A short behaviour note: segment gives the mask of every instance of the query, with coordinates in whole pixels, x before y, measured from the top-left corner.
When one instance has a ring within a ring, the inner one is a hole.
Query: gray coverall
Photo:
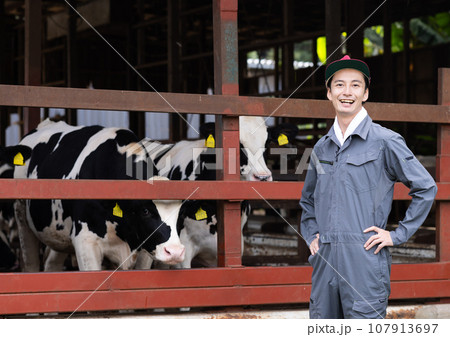
[[[367,252],[364,247],[364,243],[377,232],[362,233],[364,229],[374,225],[385,230],[393,199],[394,182],[400,181],[410,189],[412,200],[405,217],[396,230],[390,233],[394,245],[402,244],[410,238],[427,217],[437,191],[436,185],[433,179],[408,148],[400,135],[375,123],[367,116],[347,139],[341,147],[332,127],[327,135],[321,138],[314,147],[300,202],[303,211],[301,219],[301,233],[309,246],[319,232],[319,251],[308,259],[313,267],[311,296],[310,301],[310,318],[384,318],[386,314],[387,302],[390,292],[390,276],[391,256],[386,246],[378,254],[374,254],[377,244]]]

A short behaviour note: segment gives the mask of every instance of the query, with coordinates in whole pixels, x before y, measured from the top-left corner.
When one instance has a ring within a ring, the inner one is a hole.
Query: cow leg
[[[101,249],[95,241],[85,240],[79,236],[75,236],[72,240],[73,245],[75,249],[77,262],[79,267],[79,271],[84,271],[101,270],[102,268],[103,255]]]
[[[47,247],[49,250],[48,255],[45,261],[44,267],[44,271],[52,272],[58,271],[62,271],[64,268],[64,263],[68,255],[67,253],[61,253]]]
[[[15,215],[18,227],[20,244],[23,262],[23,266],[22,271],[27,272],[39,272],[40,268],[39,247],[40,243],[38,239],[29,227],[26,215],[26,200],[15,200],[14,207]]]
[[[137,254],[137,259],[135,267],[135,269],[140,270],[144,270],[151,269],[153,262],[153,260],[150,255],[146,250],[141,249]]]

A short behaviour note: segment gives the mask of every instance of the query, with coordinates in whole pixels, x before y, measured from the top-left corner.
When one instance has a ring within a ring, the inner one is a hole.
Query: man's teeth
[[[342,104],[343,103],[347,103],[351,104],[355,101],[351,100],[340,100]]]

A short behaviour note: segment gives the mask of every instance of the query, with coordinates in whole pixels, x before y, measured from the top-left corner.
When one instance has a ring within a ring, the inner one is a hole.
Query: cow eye
[[[144,216],[148,216],[150,213],[150,211],[146,208],[145,207],[142,211],[142,213]]]

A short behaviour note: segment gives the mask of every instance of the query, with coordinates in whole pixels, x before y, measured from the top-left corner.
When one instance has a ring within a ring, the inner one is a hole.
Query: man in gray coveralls
[[[313,151],[300,202],[303,211],[301,221],[301,232],[311,251],[309,261],[313,267],[310,307],[310,318],[385,318],[390,290],[390,276],[391,256],[387,247],[404,243],[413,235],[425,219],[432,205],[437,189],[435,182],[409,149],[400,135],[373,122],[362,105],[369,95],[370,73],[368,67],[363,61],[346,57],[331,63],[326,70],[327,97],[332,103],[336,113],[334,124],[327,134],[318,141]],[[394,232],[385,230],[392,203],[395,181],[400,181],[410,189],[412,200],[405,217]]]

